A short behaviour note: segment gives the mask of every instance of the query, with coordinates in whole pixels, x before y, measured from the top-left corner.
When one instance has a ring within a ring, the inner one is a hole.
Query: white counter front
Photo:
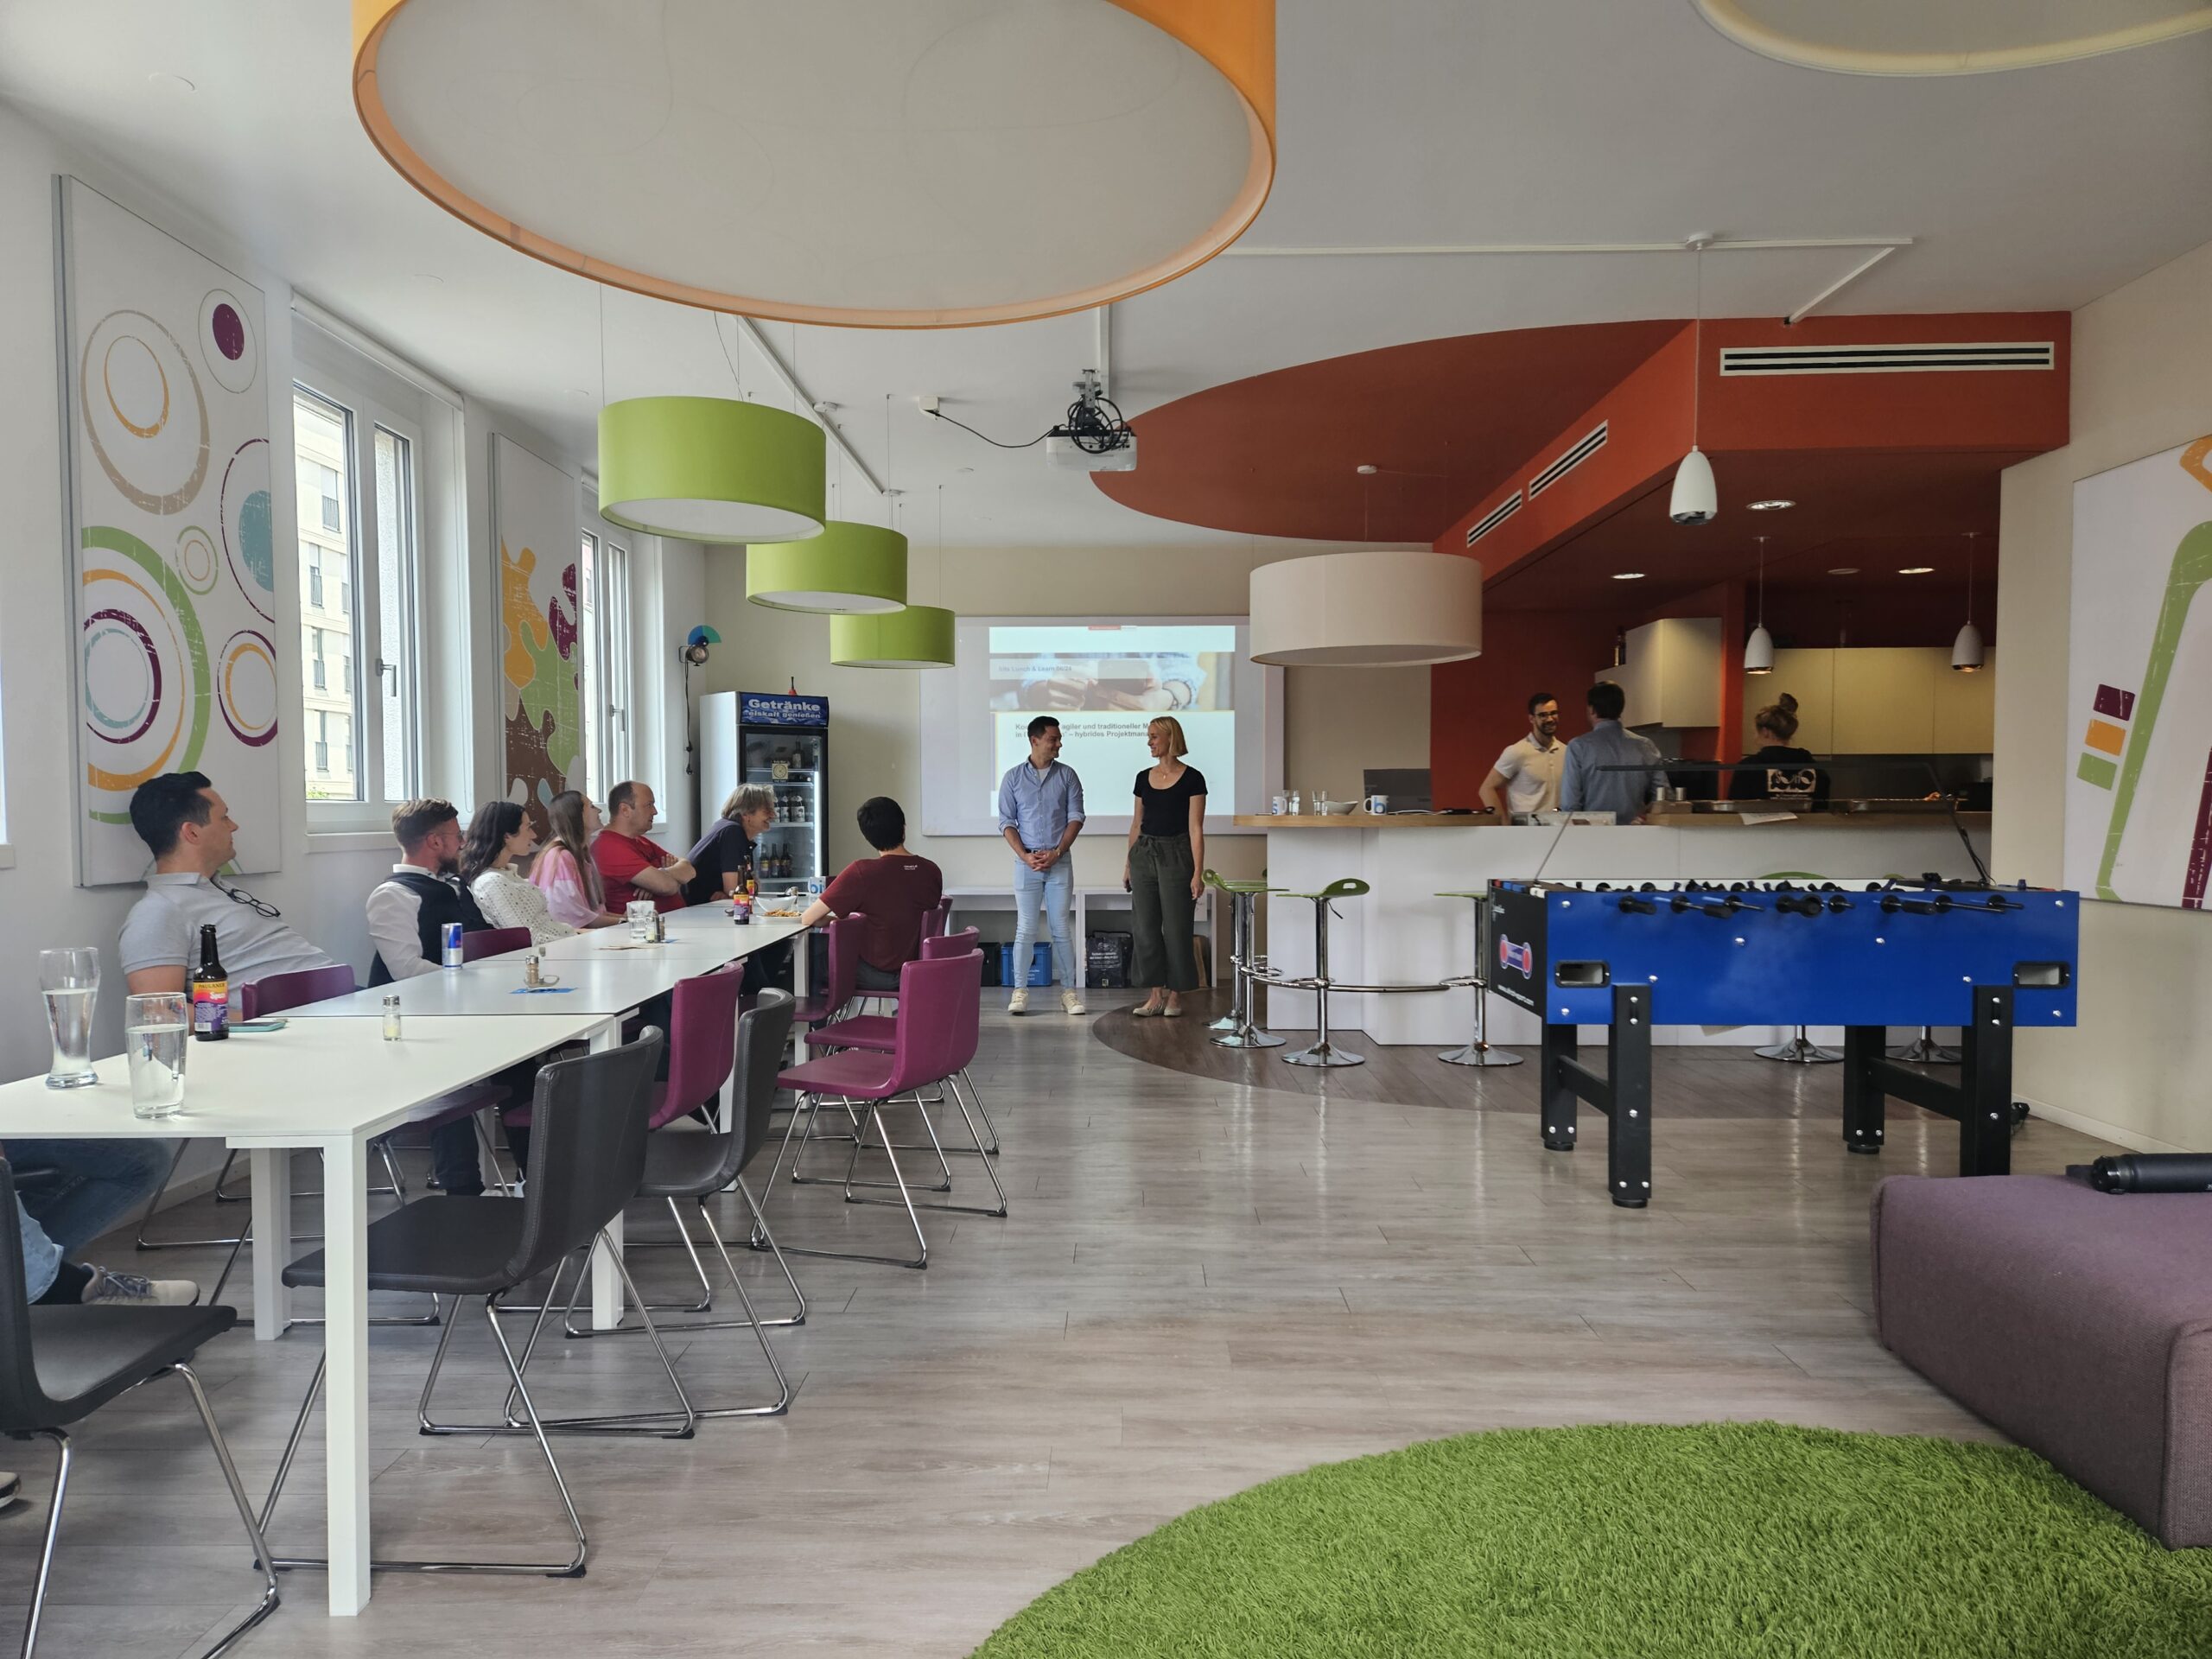
[[[1400,827],[1387,821],[1269,829],[1267,878],[1269,887],[1310,893],[1344,876],[1366,880],[1371,893],[1340,902],[1331,925],[1331,978],[1362,983],[1427,982],[1473,971],[1473,904],[1435,896],[1439,892],[1479,889],[1486,880],[1545,877],[1591,881],[1766,879],[1862,880],[1936,872],[1948,879],[1974,876],[1974,865],[1948,818],[1932,815],[1923,820],[1866,825],[1800,819],[1765,825],[1724,824],[1544,827]],[[1332,995],[1331,1025],[1382,1044],[1458,1046],[1472,1031],[1471,989],[1417,995]],[[1268,896],[1266,944],[1272,967],[1292,975],[1312,974],[1314,962],[1313,904],[1278,893]],[[1654,1039],[1661,1043],[1770,1044],[1788,1034],[1772,1027],[1659,1028]],[[1516,1045],[1538,1042],[1541,1028],[1533,1016],[1493,996],[1487,1004],[1491,1040]],[[1314,1027],[1313,995],[1272,989],[1264,995],[1265,1023],[1287,1031]],[[1977,852],[1987,858],[1986,819],[1968,829]],[[1815,1028],[1815,1039],[1840,1047],[1840,1031]]]

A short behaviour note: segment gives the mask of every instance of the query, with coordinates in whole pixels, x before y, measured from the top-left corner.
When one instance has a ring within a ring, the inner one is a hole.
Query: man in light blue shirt
[[[1011,767],[1001,779],[997,806],[1001,832],[1016,855],[1014,882],[1016,933],[1014,949],[1016,982],[1008,1002],[1010,1014],[1027,1012],[1028,966],[1033,959],[1040,906],[1049,931],[1064,1011],[1073,1015],[1086,1012],[1076,988],[1077,976],[1071,929],[1073,868],[1070,849],[1083,827],[1084,810],[1082,786],[1076,771],[1058,760],[1063,738],[1058,720],[1041,714],[1029,722],[1030,758]]]
[[[1661,775],[1662,757],[1653,742],[1620,726],[1626,695],[1618,683],[1603,680],[1592,685],[1586,697],[1592,728],[1567,744],[1558,804],[1567,811],[1611,811],[1619,823],[1630,823],[1643,817]],[[1605,771],[1610,766],[1637,766],[1643,770]]]

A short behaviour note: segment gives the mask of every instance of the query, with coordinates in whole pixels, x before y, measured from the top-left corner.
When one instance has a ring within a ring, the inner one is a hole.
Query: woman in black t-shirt
[[[1147,740],[1155,764],[1137,775],[1123,885],[1133,894],[1134,984],[1150,988],[1148,999],[1133,1011],[1139,1017],[1181,1015],[1180,994],[1198,987],[1193,932],[1195,906],[1203,892],[1205,777],[1181,761],[1188,745],[1178,720],[1164,715],[1149,722]]]
[[[1745,759],[1744,765],[1766,767],[1764,772],[1737,772],[1731,775],[1726,797],[1732,801],[1765,800],[1825,803],[1829,796],[1828,775],[1816,767],[1811,752],[1789,743],[1797,732],[1796,700],[1786,692],[1780,695],[1776,703],[1759,709],[1755,717],[1755,729],[1764,747]]]

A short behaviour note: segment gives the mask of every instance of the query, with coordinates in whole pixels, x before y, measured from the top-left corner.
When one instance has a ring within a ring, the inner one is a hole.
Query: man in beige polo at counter
[[[1554,695],[1540,691],[1528,698],[1529,735],[1507,747],[1479,789],[1481,801],[1503,823],[1557,809],[1567,746],[1556,738],[1560,709]]]

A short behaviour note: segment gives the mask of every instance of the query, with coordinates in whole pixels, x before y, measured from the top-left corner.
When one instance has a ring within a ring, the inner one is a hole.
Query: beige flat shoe
[[[1160,1017],[1165,1011],[1162,1007],[1150,1005],[1139,1005],[1131,1011],[1134,1017],[1144,1018],[1154,1017]]]
[[[1162,1017],[1172,1018],[1182,1017],[1184,1011],[1179,1005],[1169,1005],[1160,1011]]]

